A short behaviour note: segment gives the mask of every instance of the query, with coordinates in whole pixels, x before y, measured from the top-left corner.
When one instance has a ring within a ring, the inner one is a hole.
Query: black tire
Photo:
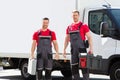
[[[62,75],[65,77],[71,77],[72,75],[71,70],[61,70]]]
[[[26,61],[22,62],[21,67],[21,73],[24,80],[35,80],[35,76],[31,75],[27,72],[28,68],[28,63],[29,62]]]
[[[110,80],[120,80],[120,62],[117,62],[113,64],[110,69]]]

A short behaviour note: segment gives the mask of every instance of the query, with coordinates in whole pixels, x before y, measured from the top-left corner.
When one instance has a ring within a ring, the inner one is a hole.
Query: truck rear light
[[[87,59],[85,58],[80,58],[80,64],[81,68],[86,68],[87,66]]]

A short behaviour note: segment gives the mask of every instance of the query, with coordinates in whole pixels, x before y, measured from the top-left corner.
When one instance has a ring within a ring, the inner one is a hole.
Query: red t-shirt
[[[89,29],[87,25],[86,24],[82,24],[82,26],[80,28],[80,35],[83,41],[84,40],[86,39],[85,36],[86,33],[89,32]],[[72,31],[78,30],[78,28],[81,24],[81,22],[75,24],[74,23],[69,26],[68,27],[66,30],[66,34],[69,34],[69,30]]]
[[[41,29],[41,35],[44,36],[49,36],[50,35],[50,31],[51,31],[51,39],[52,41],[55,40],[56,40],[56,36],[55,32],[54,32],[48,29],[46,31],[42,31]],[[33,35],[33,40],[36,40],[38,44],[38,38],[39,40],[38,34],[40,30],[36,31]]]

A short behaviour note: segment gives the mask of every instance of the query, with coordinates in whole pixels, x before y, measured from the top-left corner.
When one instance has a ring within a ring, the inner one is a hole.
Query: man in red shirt
[[[58,48],[58,44],[56,38],[55,32],[52,31],[48,29],[49,21],[49,19],[47,18],[43,18],[43,22],[42,29],[39,30],[33,34],[33,41],[31,51],[31,59],[35,58],[34,57],[34,52],[37,46],[37,80],[43,80],[43,78],[42,73],[45,68],[45,80],[52,80],[51,76],[52,66],[52,61],[53,63],[52,58],[52,44],[50,43],[54,43],[53,44],[56,52],[55,57],[57,61],[59,59]]]
[[[68,27],[66,31],[66,36],[64,44],[64,57],[66,57],[66,49],[70,41],[71,45],[71,60],[72,76],[72,80],[80,80],[79,73],[79,63],[78,65],[79,61],[79,56],[78,58],[79,53],[84,53],[88,52],[86,50],[85,41],[87,36],[89,44],[89,52],[87,53],[92,54],[93,52],[92,37],[91,37],[89,28],[88,27],[88,26],[79,21],[79,11],[74,11],[73,14],[73,21],[75,22],[68,26]],[[89,70],[87,69],[82,69],[83,76],[83,80],[89,80]]]

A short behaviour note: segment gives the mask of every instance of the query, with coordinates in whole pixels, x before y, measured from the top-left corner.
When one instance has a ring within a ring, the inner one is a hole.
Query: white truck
[[[120,16],[120,5],[119,0],[106,0],[108,1],[102,0],[58,0],[51,0],[53,1],[47,0],[41,0],[43,1],[37,0],[33,0],[35,1],[29,0],[21,0],[17,1],[15,0],[11,0],[9,1],[0,1],[0,8],[1,12],[0,17],[0,47],[0,59],[1,63],[0,65],[2,65],[4,69],[17,69],[17,68],[21,70],[21,73],[24,79],[34,78],[36,76],[33,76],[27,73],[28,64],[28,60],[30,55],[30,51],[32,39],[32,36],[35,30],[39,29],[41,25],[40,21],[41,21],[43,17],[47,17],[46,16],[50,18],[50,29],[54,30],[56,32],[60,50],[60,60],[56,61],[57,60],[54,60],[53,65],[53,71],[56,70],[60,70],[62,74],[66,77],[67,77],[71,76],[70,63],[70,48],[67,49],[67,57],[65,60],[62,55],[63,51],[63,46],[66,28],[72,21],[71,15],[72,11],[76,9],[80,11],[80,19],[83,23],[88,24],[93,38],[94,54],[95,55],[101,55],[102,57],[99,64],[96,63],[96,65],[100,65],[100,68],[94,70],[94,69],[90,70],[90,73],[96,74],[100,74],[109,75],[111,80],[119,80],[120,78],[120,26],[120,22],[119,24]]]

